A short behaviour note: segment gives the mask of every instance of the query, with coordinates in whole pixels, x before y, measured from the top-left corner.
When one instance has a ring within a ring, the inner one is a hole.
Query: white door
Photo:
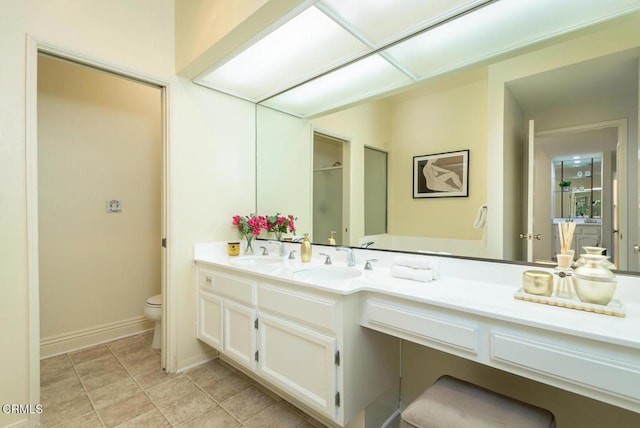
[[[200,291],[198,305],[198,319],[197,338],[201,340],[219,351],[223,350],[222,333],[222,298],[212,294]]]
[[[224,338],[223,347],[225,355],[230,357],[239,363],[252,370],[256,368],[256,331],[254,325],[256,318],[256,310],[229,300],[224,300]]]
[[[259,361],[258,365],[261,375],[271,382],[294,396],[317,411],[333,419],[336,419],[336,383],[337,369],[335,363],[336,339],[279,318],[260,313],[259,320]]]

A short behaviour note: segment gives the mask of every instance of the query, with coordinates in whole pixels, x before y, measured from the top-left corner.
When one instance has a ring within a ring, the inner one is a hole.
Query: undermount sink
[[[241,256],[231,260],[230,263],[233,265],[246,267],[257,266],[261,266],[274,264],[283,262],[283,258],[270,256]]]
[[[326,266],[324,267],[319,267],[302,269],[294,271],[293,275],[297,277],[309,279],[333,280],[344,279],[350,279],[361,275],[360,271],[354,268],[348,267],[340,267]]]

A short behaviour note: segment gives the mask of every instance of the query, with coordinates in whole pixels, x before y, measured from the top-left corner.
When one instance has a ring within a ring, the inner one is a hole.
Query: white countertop
[[[404,299],[419,304],[426,304],[488,318],[623,346],[640,350],[640,276],[618,275],[618,287],[614,296],[625,305],[627,316],[623,318],[516,300],[513,295],[521,286],[522,271],[540,268],[523,265],[440,257],[429,255],[414,257],[425,257],[439,262],[440,278],[434,281],[425,283],[391,277],[390,268],[397,253],[356,248],[357,269],[363,273],[356,278],[345,280],[324,280],[301,278],[291,272],[297,270],[323,266],[324,257],[316,253],[327,252],[331,254],[335,266],[345,266],[345,255],[328,246],[314,246],[314,256],[311,263],[301,263],[299,259],[293,260],[283,259],[282,263],[254,266],[237,266],[238,257],[226,256],[226,242],[209,244],[197,244],[194,248],[194,260],[222,267],[242,273],[257,275],[340,295],[367,292]],[[378,259],[372,271],[363,271],[364,261],[373,258]],[[285,243],[287,251],[298,248],[299,244]],[[257,249],[263,242],[258,241]],[[272,254],[277,250],[273,246]]]

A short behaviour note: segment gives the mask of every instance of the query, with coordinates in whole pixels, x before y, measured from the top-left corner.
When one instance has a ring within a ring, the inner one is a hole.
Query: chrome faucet
[[[331,265],[332,263],[332,261],[330,255],[326,253],[322,253],[322,252],[318,254],[326,257],[325,260],[324,264],[327,265]]]
[[[355,254],[352,248],[339,246],[341,247],[336,247],[336,251],[342,251],[347,252],[347,265],[350,266],[355,266],[356,262],[355,258]]]
[[[369,242],[365,242],[360,245],[361,248],[368,248],[376,242],[372,241],[367,241]]]
[[[280,257],[284,257],[286,255],[283,241],[269,240],[268,239],[267,244],[270,244],[279,246],[279,255]]]

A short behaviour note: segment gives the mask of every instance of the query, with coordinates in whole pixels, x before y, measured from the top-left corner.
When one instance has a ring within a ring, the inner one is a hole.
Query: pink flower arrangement
[[[240,233],[242,237],[249,235],[256,236],[260,234],[263,229],[267,229],[268,225],[266,216],[260,216],[253,214],[246,216],[236,215],[232,217],[232,224],[237,228]]]
[[[273,232],[277,236],[287,232],[294,233],[296,232],[295,222],[297,218],[290,214],[286,216],[284,216],[279,213],[275,215],[266,215],[267,222],[267,226],[266,228],[268,232]]]

